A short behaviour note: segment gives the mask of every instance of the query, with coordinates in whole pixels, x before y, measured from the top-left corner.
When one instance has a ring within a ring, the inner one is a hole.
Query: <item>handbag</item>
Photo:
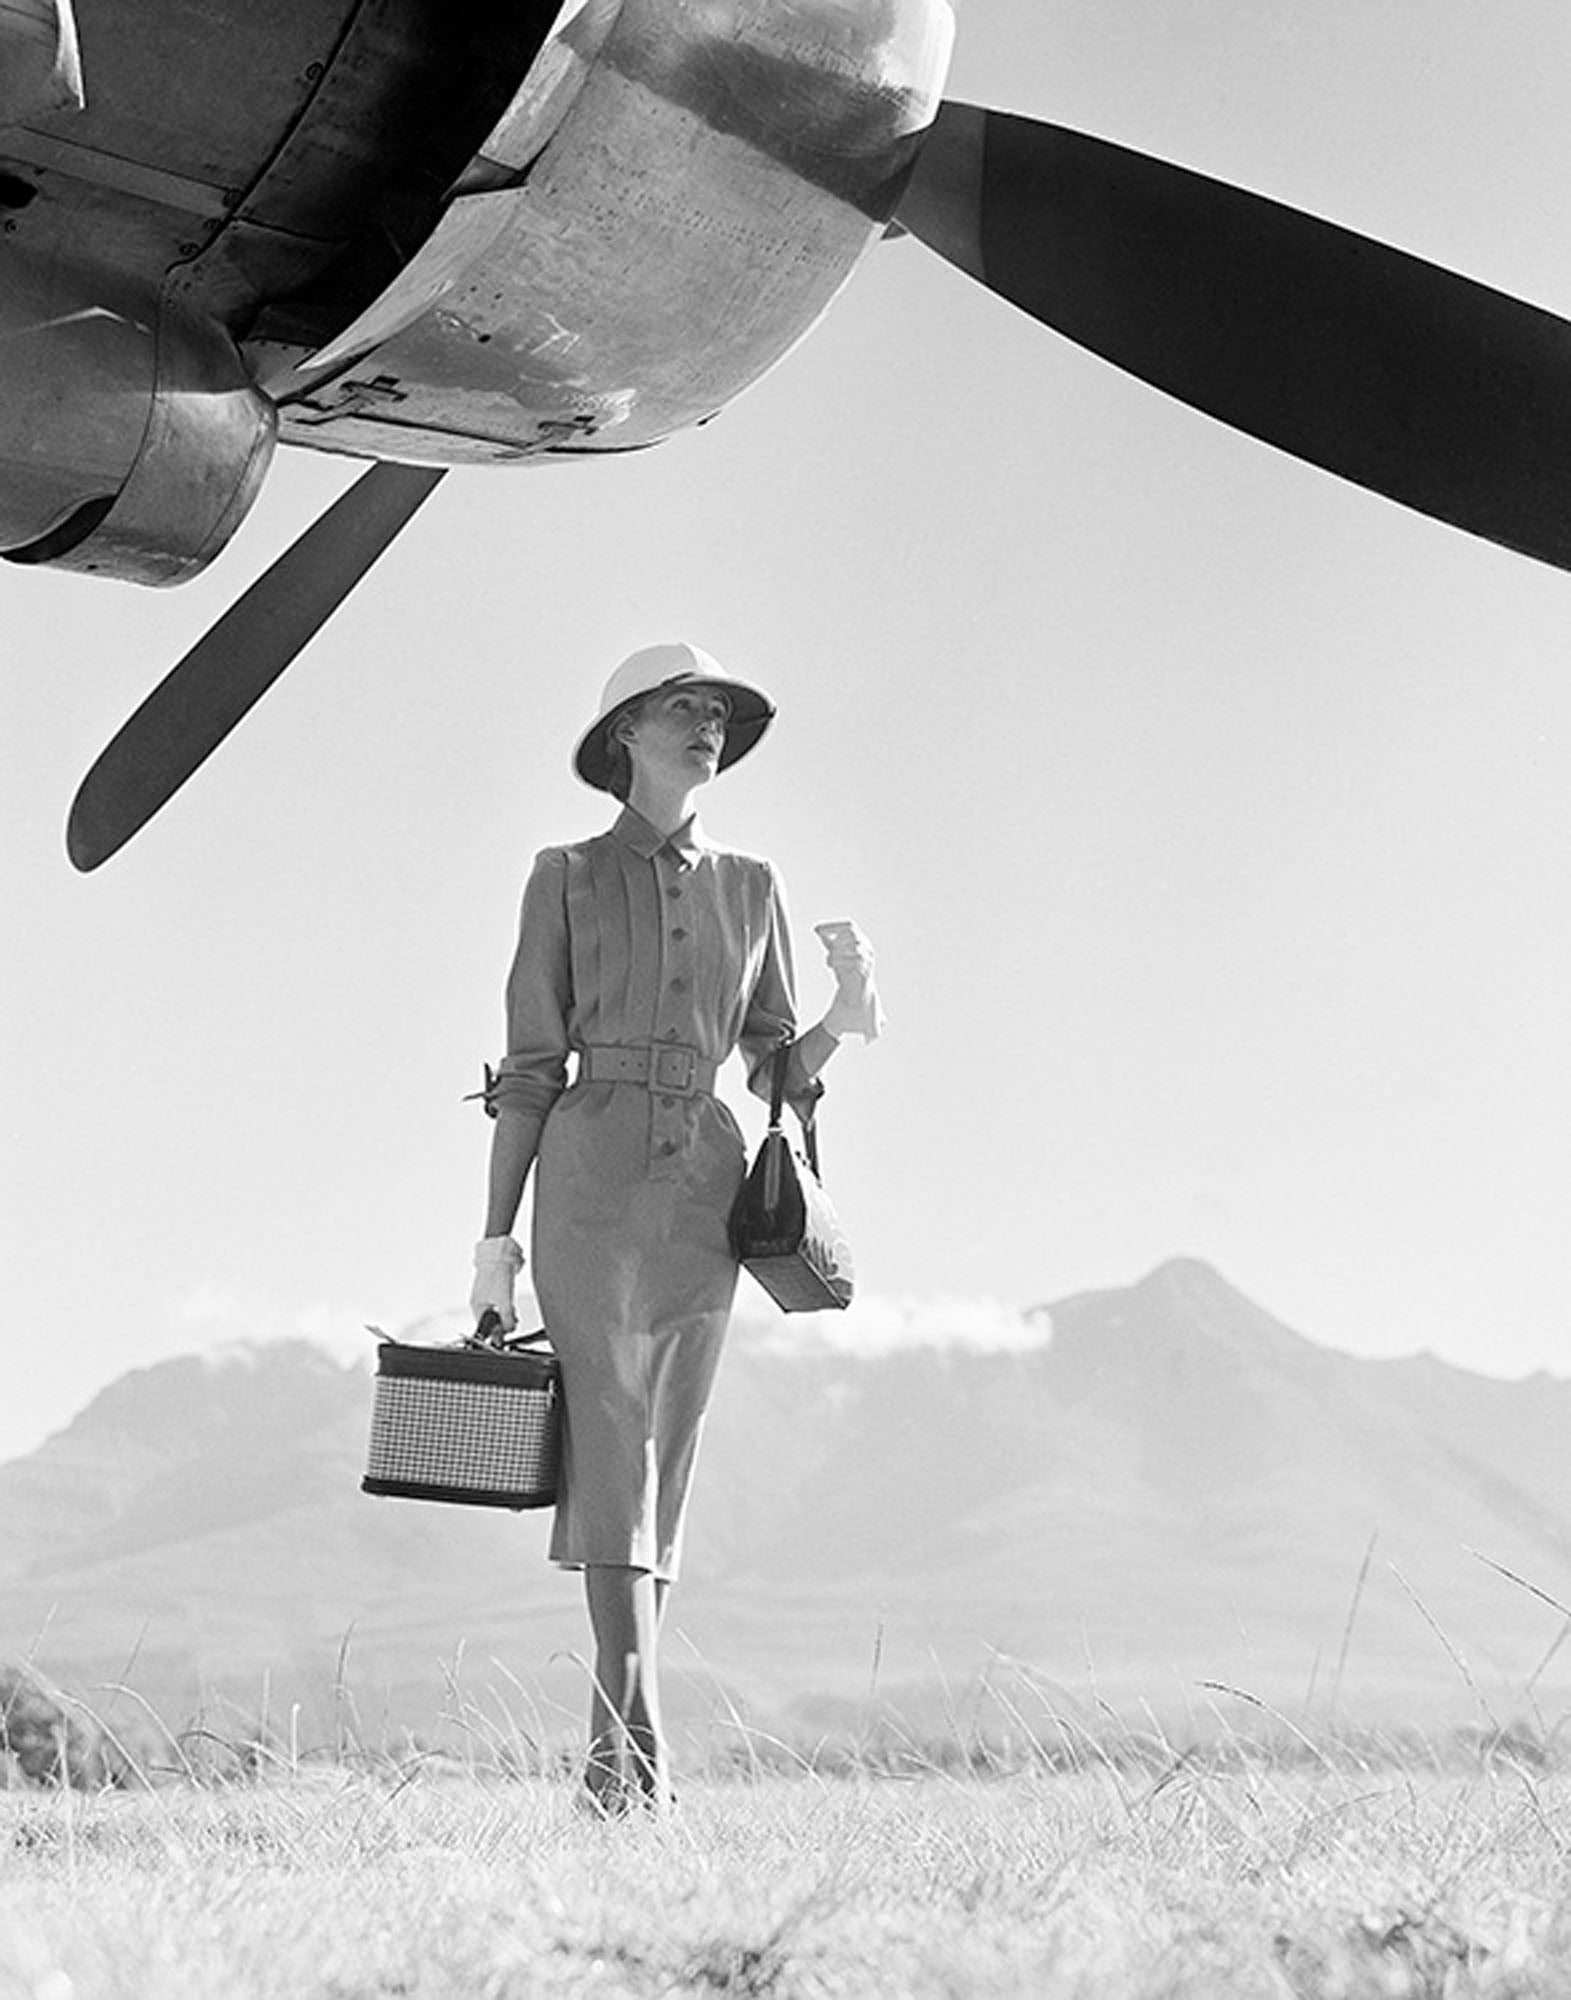
[[[785,1312],[809,1312],[847,1307],[854,1292],[854,1268],[849,1245],[821,1181],[815,1121],[811,1113],[802,1120],[803,1151],[793,1148],[781,1124],[789,1044],[781,1043],[772,1060],[769,1126],[735,1201],[730,1218],[731,1243],[736,1256]]]
[[[546,1337],[544,1330],[506,1340],[497,1314],[489,1309],[468,1341],[459,1347],[437,1348],[397,1342],[380,1333],[367,1465],[360,1488],[370,1494],[524,1510],[555,1504],[561,1455],[561,1367],[554,1353],[533,1348]]]

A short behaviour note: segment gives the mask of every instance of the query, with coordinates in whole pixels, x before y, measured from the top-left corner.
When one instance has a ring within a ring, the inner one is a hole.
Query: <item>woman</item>
[[[617,823],[603,836],[538,854],[524,895],[519,940],[507,991],[508,1049],[487,1098],[495,1118],[485,1236],[475,1249],[474,1311],[495,1308],[510,1328],[521,1252],[511,1233],[530,1170],[536,1168],[532,1239],[535,1291],[562,1367],[566,1416],[563,1473],[550,1550],[553,1562],[583,1570],[596,1657],[585,1778],[590,1806],[607,1815],[670,1795],[655,1668],[661,1619],[680,1558],[682,1523],[702,1423],[738,1277],[726,1223],[744,1171],[744,1144],[732,1114],[713,1094],[716,1068],[740,1045],[753,1089],[767,1096],[769,1062],[782,1040],[790,1045],[786,1094],[798,1111],[810,1110],[822,1088],[816,1078],[846,1032],[877,1033],[871,949],[854,925],[836,925],[827,949],[838,992],[822,1022],[797,1034],[791,950],[782,893],[769,863],[708,845],[692,812],[697,789],[751,751],[774,717],[772,703],[692,645],[643,648],[619,666],[573,759],[580,778],[624,801]]]

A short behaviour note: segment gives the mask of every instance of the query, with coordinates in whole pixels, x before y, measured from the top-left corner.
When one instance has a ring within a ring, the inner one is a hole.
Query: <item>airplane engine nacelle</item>
[[[889,222],[938,105],[954,32],[949,0],[585,0],[569,6],[430,236],[389,288],[325,346],[281,371],[256,354],[288,443],[438,466],[633,450],[708,419],[773,366],[815,323]]]
[[[223,547],[255,499],[276,441],[276,416],[222,326],[185,308],[176,292],[136,295],[108,274],[8,258],[6,287],[0,298],[0,555],[17,564],[47,564],[144,584],[175,584],[198,571]]]

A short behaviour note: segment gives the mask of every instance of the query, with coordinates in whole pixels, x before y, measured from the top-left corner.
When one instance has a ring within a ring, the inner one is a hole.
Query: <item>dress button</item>
[[[661,1142],[658,1151],[663,1155],[668,1156],[674,1154],[676,1150],[676,1145],[674,1141],[668,1140]]]
[[[664,1095],[660,1099],[661,1107],[669,1110],[674,1107],[674,1098],[668,1095]]]
[[[674,941],[685,941],[688,936],[687,930],[682,927],[672,929],[671,936]]]
[[[670,984],[673,991],[680,992],[686,992],[689,981],[684,976],[677,976],[671,980]]]

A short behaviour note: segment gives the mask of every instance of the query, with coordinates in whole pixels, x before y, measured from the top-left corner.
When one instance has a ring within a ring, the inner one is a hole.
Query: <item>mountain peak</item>
[[[301,1433],[337,1419],[349,1404],[365,1399],[363,1375],[357,1368],[342,1365],[317,1344],[301,1339],[272,1342],[229,1342],[197,1354],[162,1361],[128,1372],[94,1397],[61,1435],[74,1439],[115,1434],[154,1449],[185,1450],[194,1434],[220,1432],[261,1437]]]
[[[1118,1398],[1149,1410],[1150,1420],[1160,1428],[1165,1391],[1158,1389],[1177,1369],[1200,1395],[1228,1408],[1242,1422],[1253,1392],[1247,1385],[1267,1379],[1316,1379],[1331,1357],[1311,1341],[1275,1319],[1201,1259],[1180,1256],[1164,1261],[1131,1287],[1076,1294],[1050,1307],[1054,1338],[1046,1360],[1049,1377],[1059,1392],[1074,1400],[1091,1393]]]
[[[1243,1333],[1258,1338],[1264,1329],[1301,1341],[1231,1283],[1212,1265],[1197,1257],[1177,1256],[1164,1260],[1131,1286],[1075,1293],[1049,1307],[1057,1330],[1089,1317],[1101,1325],[1115,1328],[1139,1323],[1162,1328],[1166,1334],[1184,1328],[1219,1335]]]
[[[1166,1259],[1140,1280],[1135,1288],[1150,1287],[1168,1290],[1208,1290],[1214,1293],[1225,1293],[1232,1297],[1240,1296],[1214,1266],[1200,1258],[1180,1255]]]
[[[1283,1351],[1285,1345],[1300,1351],[1314,1344],[1281,1323],[1202,1259],[1177,1256],[1158,1265],[1131,1289],[1132,1296],[1173,1326],[1234,1348],[1259,1349],[1264,1343]]]

